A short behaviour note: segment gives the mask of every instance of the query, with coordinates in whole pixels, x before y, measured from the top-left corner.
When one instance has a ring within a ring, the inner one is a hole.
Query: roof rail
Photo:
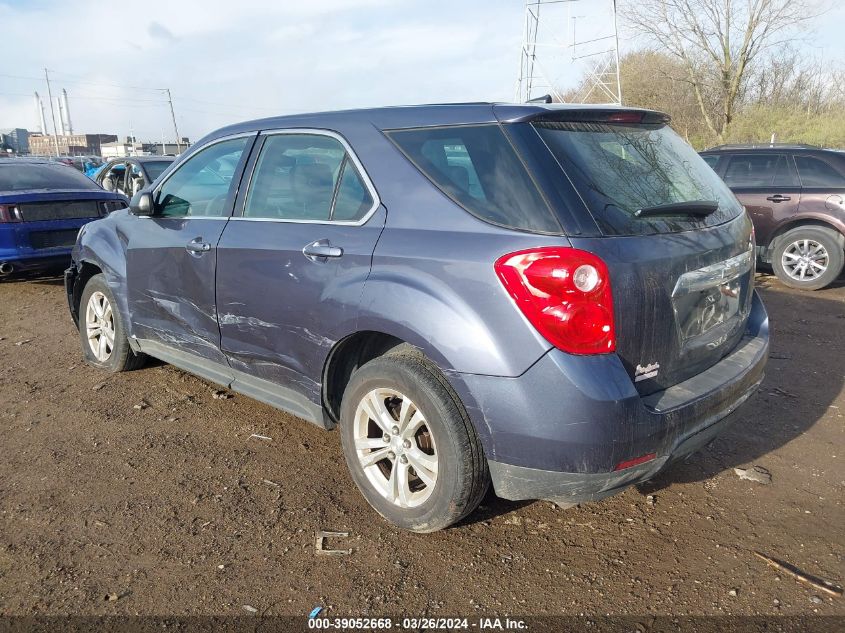
[[[809,144],[791,143],[762,143],[758,144],[726,144],[715,146],[704,151],[719,150],[748,149],[757,149],[778,148],[783,149],[787,148],[798,149],[823,149],[817,146]]]
[[[549,104],[553,103],[553,97],[549,94],[545,94],[545,95],[538,97],[533,98],[528,100],[526,103],[540,103]]]

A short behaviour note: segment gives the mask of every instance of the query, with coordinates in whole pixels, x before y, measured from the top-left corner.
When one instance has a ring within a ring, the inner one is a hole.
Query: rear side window
[[[754,154],[737,154],[731,156],[725,174],[725,182],[732,187],[770,187],[774,185],[779,166],[782,174],[785,166],[785,156],[778,154],[768,154],[756,153]]]
[[[267,137],[259,156],[244,207],[243,217],[295,221],[359,221],[373,208],[374,200],[342,143],[333,137],[316,134],[281,134]]]
[[[481,125],[397,130],[385,132],[413,164],[439,189],[469,212],[482,220],[506,227],[535,232],[560,233],[561,229],[518,156],[499,125]]]
[[[794,156],[802,185],[806,187],[828,187],[832,188],[845,187],[845,176],[827,162],[818,158],[809,156]]]
[[[718,225],[742,214],[742,208],[726,185],[695,151],[665,124],[625,124],[593,122],[544,121],[533,125],[581,196],[602,232],[607,235],[634,235],[673,232]],[[677,203],[709,201],[718,203],[718,209],[703,219],[688,215],[637,217],[638,210]]]

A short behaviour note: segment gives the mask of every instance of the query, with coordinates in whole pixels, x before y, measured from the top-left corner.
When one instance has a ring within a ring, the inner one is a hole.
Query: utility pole
[[[617,88],[617,95],[619,104],[621,107],[623,101],[621,79],[619,49],[619,43],[617,21],[617,0],[613,0],[613,24],[615,44],[614,51],[615,57]]]
[[[45,77],[47,85],[48,90],[48,94],[50,105],[51,115],[53,126],[55,151],[57,158],[60,154],[58,140],[57,135],[57,131],[54,107],[53,102],[49,77],[47,68],[45,68]]]
[[[170,89],[164,89],[166,93],[171,113],[172,120],[176,137],[177,154],[181,153],[181,143],[177,124],[171,96]]]

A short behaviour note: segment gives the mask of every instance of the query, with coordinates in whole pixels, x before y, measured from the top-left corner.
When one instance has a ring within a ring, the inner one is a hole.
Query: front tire
[[[472,512],[481,501],[489,486],[489,472],[480,442],[462,404],[438,369],[423,356],[406,345],[365,364],[353,374],[343,396],[341,408],[341,437],[345,456],[352,478],[370,505],[389,521],[400,527],[417,532],[432,532],[449,526]]]
[[[838,278],[845,264],[845,253],[840,235],[833,230],[817,226],[803,226],[791,230],[778,237],[772,255],[772,266],[776,276],[786,285],[793,288],[805,290],[817,290],[826,287]]]
[[[96,274],[89,279],[82,293],[79,310],[79,334],[85,360],[88,364],[112,373],[132,370],[143,365],[145,358],[142,354],[135,354],[130,348],[125,329],[113,294],[102,274]]]

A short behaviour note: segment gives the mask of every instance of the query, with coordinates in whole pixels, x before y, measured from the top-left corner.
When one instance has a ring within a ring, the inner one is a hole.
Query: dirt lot
[[[432,535],[414,535],[390,527],[366,505],[347,475],[338,437],[244,397],[214,398],[214,386],[161,363],[121,375],[105,375],[82,364],[77,335],[69,318],[60,281],[45,279],[0,283],[0,614],[247,614],[244,604],[266,614],[305,614],[320,604],[327,615],[660,614],[845,614],[845,598],[832,598],[766,566],[751,554],[755,549],[839,584],[845,580],[845,462],[845,285],[807,295],[787,290],[770,276],[758,279],[772,320],[772,355],[765,383],[728,434],[645,489],[634,489],[602,502],[562,511],[548,502],[510,503],[488,496],[481,509],[460,526]],[[349,531],[350,538],[331,540],[330,546],[353,549],[348,557],[315,556],[314,533],[319,529]],[[772,473],[770,486],[738,478],[733,468],[756,464]]]

